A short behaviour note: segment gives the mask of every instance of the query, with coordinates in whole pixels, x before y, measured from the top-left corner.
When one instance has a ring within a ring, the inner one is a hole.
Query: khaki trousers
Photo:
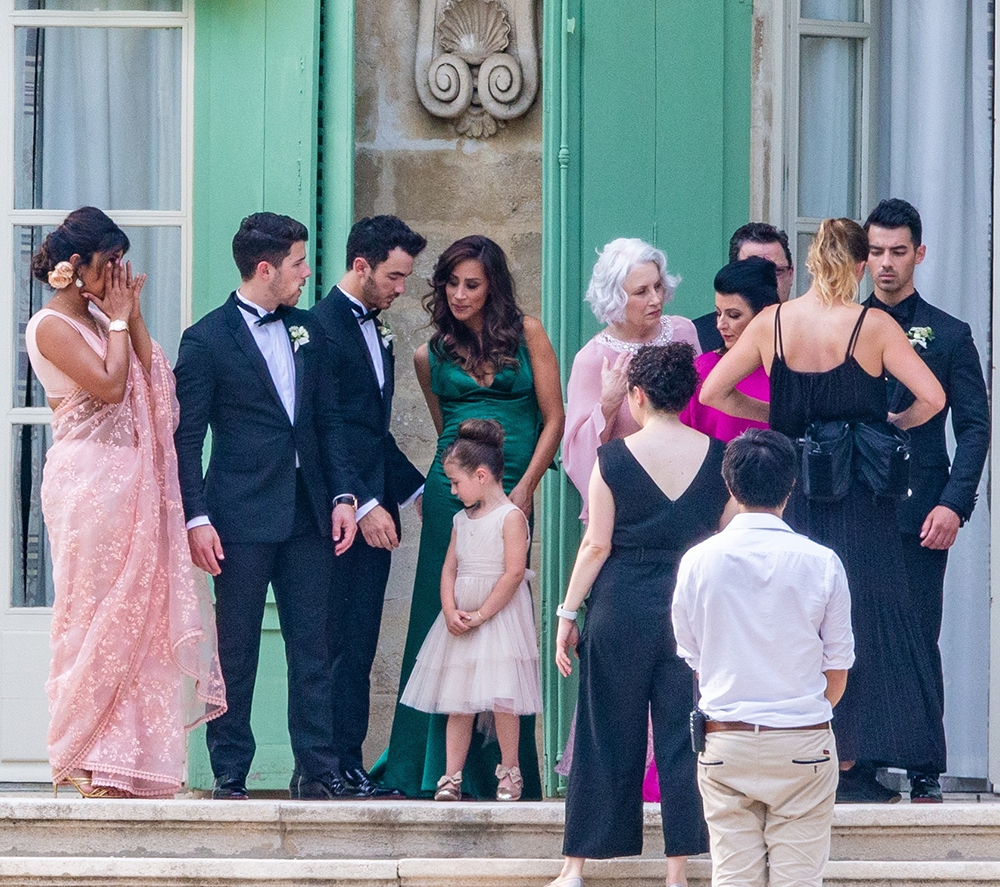
[[[698,756],[698,780],[710,836],[714,887],[765,887],[805,887],[822,885],[822,874],[829,856],[831,823],[839,774],[839,767],[833,730],[826,728],[815,730],[791,730],[755,732],[723,731],[707,735],[705,751]]]

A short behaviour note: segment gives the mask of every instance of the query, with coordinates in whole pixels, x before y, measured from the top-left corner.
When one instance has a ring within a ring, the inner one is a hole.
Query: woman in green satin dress
[[[515,300],[513,283],[502,248],[484,236],[475,235],[458,240],[441,254],[432,276],[432,290],[424,300],[434,331],[428,344],[420,346],[413,356],[417,375],[439,436],[436,455],[427,476],[423,499],[423,522],[417,568],[399,686],[405,687],[422,642],[440,610],[441,573],[451,534],[453,516],[462,508],[461,502],[453,496],[441,464],[441,453],[456,437],[458,424],[466,418],[497,419],[506,431],[504,487],[512,501],[530,518],[533,493],[557,451],[565,420],[556,354],[539,320],[523,314]],[[445,716],[425,714],[397,703],[389,747],[375,768],[381,780],[411,797],[431,796],[445,765]],[[463,771],[465,792],[475,798],[493,798],[496,790],[495,766],[501,761],[496,741],[484,743],[477,733]],[[524,780],[523,799],[541,799],[534,716],[522,716],[519,757]]]

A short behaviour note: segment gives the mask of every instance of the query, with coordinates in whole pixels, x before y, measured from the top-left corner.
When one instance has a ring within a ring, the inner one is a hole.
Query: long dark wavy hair
[[[495,375],[508,366],[518,367],[516,356],[523,333],[523,312],[517,304],[513,281],[504,251],[493,240],[481,235],[470,235],[454,242],[439,257],[430,280],[432,289],[423,299],[423,305],[430,315],[430,324],[434,329],[428,346],[436,355],[453,361],[475,377],[482,377],[489,368]],[[454,318],[446,298],[446,285],[457,265],[466,260],[478,260],[482,265],[488,285],[487,297],[483,310],[483,324],[480,338],[464,324]]]

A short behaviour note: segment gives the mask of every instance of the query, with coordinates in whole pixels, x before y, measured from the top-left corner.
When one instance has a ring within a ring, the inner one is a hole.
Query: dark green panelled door
[[[231,240],[243,217],[261,209],[290,215],[306,224],[310,231],[309,258],[317,282],[322,270],[335,280],[341,269],[344,244],[352,215],[353,181],[353,2],[333,0],[198,0],[195,12],[195,78],[193,298],[192,320],[217,307],[239,283],[231,252]],[[286,790],[293,763],[288,740],[285,658],[275,605],[270,599],[265,612],[252,722],[258,748],[247,784],[251,790]],[[202,727],[189,737],[189,786],[199,789],[211,787],[212,779]],[[302,305],[307,308],[314,298],[304,291]]]
[[[748,221],[749,193],[751,0],[551,0],[544,5],[543,96],[544,142],[543,189],[543,318],[559,355],[564,383],[577,350],[599,328],[582,300],[598,247],[617,236],[637,236],[652,242],[667,252],[671,271],[684,277],[671,311],[693,317],[712,309],[712,276],[727,260],[728,237],[735,228]],[[545,479],[543,507],[543,555],[542,654],[545,701],[545,784],[548,795],[558,794],[564,786],[552,771],[565,740],[575,700],[575,682],[560,679],[552,661],[554,610],[562,597],[580,536],[578,496],[561,472]]]

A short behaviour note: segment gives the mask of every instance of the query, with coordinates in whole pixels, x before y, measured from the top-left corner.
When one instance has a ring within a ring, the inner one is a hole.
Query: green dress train
[[[440,610],[440,578],[451,535],[453,517],[463,506],[450,492],[450,484],[442,469],[441,453],[456,438],[458,424],[467,418],[496,419],[505,428],[505,470],[503,486],[508,493],[523,475],[531,459],[542,427],[527,347],[523,339],[516,355],[518,366],[503,369],[488,388],[480,385],[459,366],[429,350],[431,389],[440,402],[443,424],[435,458],[427,476],[423,499],[423,524],[407,635],[400,676],[399,693],[404,689],[423,641]],[[411,797],[430,796],[445,771],[445,715],[430,715],[397,703],[389,745],[372,771],[381,781]],[[501,758],[496,738],[484,744],[482,734],[476,730],[463,773],[463,792],[477,798],[494,798],[497,782],[494,771]],[[535,800],[542,798],[535,735],[535,716],[521,716],[519,762],[524,778],[523,798]]]

